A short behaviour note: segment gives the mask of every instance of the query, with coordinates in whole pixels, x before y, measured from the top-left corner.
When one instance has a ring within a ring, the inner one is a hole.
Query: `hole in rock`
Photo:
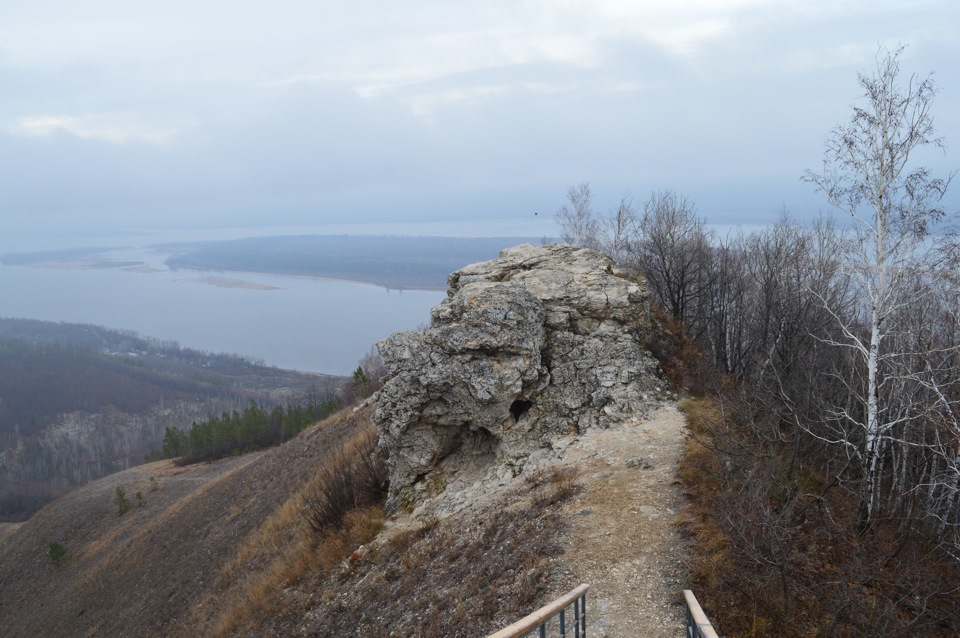
[[[517,399],[510,405],[510,411],[514,418],[516,423],[521,417],[529,411],[533,405],[533,402],[525,399]]]

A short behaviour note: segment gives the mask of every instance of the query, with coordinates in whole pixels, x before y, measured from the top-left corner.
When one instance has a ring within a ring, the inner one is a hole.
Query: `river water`
[[[0,266],[0,316],[96,324],[110,328],[134,330],[142,335],[179,342],[181,346],[214,352],[234,353],[258,359],[277,367],[333,374],[349,374],[376,341],[398,331],[414,329],[429,322],[429,310],[443,299],[444,291],[392,290],[368,284],[310,277],[258,273],[170,271],[163,262],[166,255],[151,250],[146,244],[173,240],[173,236],[122,237],[123,246],[105,255],[108,259],[144,262],[136,268],[108,267],[87,268],[77,264],[49,264],[45,266]],[[107,242],[93,238],[67,241],[0,245],[3,252],[85,246],[117,245],[118,239]]]

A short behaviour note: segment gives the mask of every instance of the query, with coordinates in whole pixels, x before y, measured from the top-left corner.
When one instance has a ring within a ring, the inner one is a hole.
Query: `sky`
[[[640,204],[656,189],[674,189],[696,203],[700,214],[716,225],[771,222],[784,208],[802,220],[830,207],[800,176],[821,166],[826,134],[848,119],[860,93],[856,73],[873,69],[878,46],[908,45],[900,60],[904,73],[933,74],[941,89],[933,108],[938,132],[947,138],[948,152],[924,154],[921,161],[943,176],[960,164],[960,2],[741,0],[357,0],[348,3],[323,0],[168,0],[150,3],[130,0],[0,0],[0,224],[7,233],[86,232],[127,229],[446,222],[516,223],[551,235],[552,216],[571,184],[590,182],[597,214],[607,214],[627,192]],[[960,182],[952,190],[947,205],[960,209]]]

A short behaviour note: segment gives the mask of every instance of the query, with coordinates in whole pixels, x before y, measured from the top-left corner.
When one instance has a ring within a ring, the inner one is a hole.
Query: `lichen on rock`
[[[643,417],[656,402],[655,394],[661,386],[656,362],[643,346],[645,333],[650,327],[646,290],[636,281],[614,269],[611,259],[596,251],[563,245],[534,246],[526,244],[502,251],[497,259],[470,265],[450,275],[447,299],[433,309],[430,328],[417,332],[399,333],[377,343],[389,374],[377,396],[374,420],[389,458],[391,500],[404,499],[441,464],[500,463],[515,475],[530,455],[560,437],[597,427],[607,428],[631,418]]]

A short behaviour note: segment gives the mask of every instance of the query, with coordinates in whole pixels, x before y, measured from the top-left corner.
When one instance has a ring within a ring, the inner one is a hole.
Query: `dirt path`
[[[682,636],[683,630],[683,612],[682,601],[684,545],[675,528],[675,521],[682,494],[676,477],[685,433],[684,418],[674,405],[662,407],[648,420],[610,430],[592,431],[568,450],[564,462],[575,462],[581,472],[579,481],[584,487],[583,492],[564,507],[572,525],[566,540],[566,561],[580,581],[592,585],[588,597],[588,634],[592,638],[638,636],[649,638]]]

